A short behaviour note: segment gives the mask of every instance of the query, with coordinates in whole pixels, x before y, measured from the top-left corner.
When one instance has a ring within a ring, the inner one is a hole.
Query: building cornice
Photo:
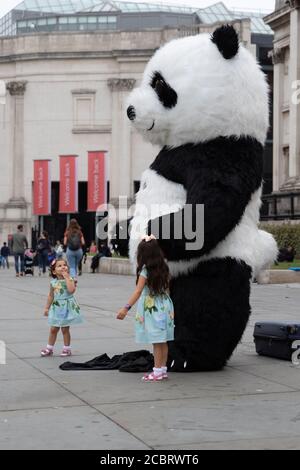
[[[268,24],[273,30],[274,25],[278,23],[283,23],[289,21],[290,13],[291,9],[290,5],[288,5],[278,10],[276,10],[271,14],[263,18],[265,23]]]
[[[47,52],[41,53],[28,53],[13,55],[0,56],[0,63],[7,63],[27,61],[50,60],[59,60],[78,59],[83,60],[105,58],[114,58],[117,60],[121,60],[126,61],[126,59],[131,60],[135,58],[139,58],[147,60],[152,56],[156,49],[150,50],[133,50],[127,51],[118,51],[82,52],[57,52],[51,53]]]
[[[91,58],[127,56],[152,55],[155,50],[161,46],[161,44],[178,37],[178,29],[162,29],[131,32],[119,32],[121,31],[102,33],[88,32],[66,33],[44,33],[5,37],[0,37],[0,61],[14,60],[51,59],[62,58],[60,59],[83,57]]]
[[[300,7],[300,0],[286,0],[286,5],[283,7],[274,11],[273,13],[264,17],[264,21],[272,28],[277,27],[290,19],[290,12],[295,9],[299,9]]]

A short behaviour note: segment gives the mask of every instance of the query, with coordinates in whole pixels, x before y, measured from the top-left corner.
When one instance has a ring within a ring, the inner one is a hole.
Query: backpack
[[[72,251],[76,251],[80,249],[81,247],[81,234],[78,232],[71,234],[68,238],[67,244],[68,248]]]

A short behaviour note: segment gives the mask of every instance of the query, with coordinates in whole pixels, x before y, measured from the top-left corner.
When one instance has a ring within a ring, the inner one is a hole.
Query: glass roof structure
[[[222,1],[208,7],[200,9],[181,5],[176,5],[168,4],[142,1],[138,2],[122,0],[33,0],[24,0],[0,20],[0,35],[9,35],[22,34],[22,30],[17,27],[18,22],[30,18],[41,18],[65,15],[96,15],[109,14],[122,15],[122,13],[142,14],[151,12],[181,15],[190,15],[192,21],[197,25],[197,17],[200,24],[212,24],[218,22],[230,22],[236,19],[250,18],[251,22],[252,33],[261,34],[273,34],[271,28],[265,24],[263,18],[267,12],[258,12],[229,10]],[[116,16],[114,29],[117,29],[119,24]],[[49,31],[51,31],[50,23],[47,19],[46,23]],[[85,24],[93,23],[91,17]],[[42,29],[42,22],[39,21],[40,32]],[[94,23],[100,23],[100,19],[95,19]],[[56,24],[63,23],[58,18]],[[70,24],[74,22],[69,20],[65,23]],[[112,25],[112,20],[106,21]],[[86,28],[82,25],[81,30]],[[87,29],[92,29],[89,25]],[[65,30],[69,30],[67,26]]]
[[[138,2],[106,0],[101,1],[99,0],[24,0],[13,9],[16,10],[24,10],[54,13],[64,13],[93,12],[110,11],[133,12],[158,11],[163,11],[181,13],[188,13],[192,14],[197,9],[185,6],[172,5],[147,2]]]
[[[273,35],[274,33],[272,29],[265,23],[263,18],[268,13],[258,13],[246,11],[233,11],[233,14],[234,18],[250,18],[251,20],[251,27],[252,33],[261,34],[268,34]]]
[[[111,7],[113,12],[114,11],[118,10],[124,13],[133,12],[131,13],[144,12],[152,12],[154,11],[159,12],[163,12],[184,13],[191,14],[195,12],[195,8],[184,6],[172,5],[166,4],[160,3],[162,4],[147,2],[140,2],[118,1],[101,1],[97,0],[97,4],[89,7],[82,11],[96,12],[103,11],[103,8],[107,8]]]
[[[242,11],[234,10],[230,10],[222,3],[224,2],[220,2],[208,7],[203,9],[197,10],[197,14],[201,22],[205,24],[211,24],[216,22],[220,22],[233,21],[236,19],[247,18],[251,19],[251,29],[252,33],[261,34],[273,34],[272,29],[264,22],[263,17],[268,13],[264,12]]]

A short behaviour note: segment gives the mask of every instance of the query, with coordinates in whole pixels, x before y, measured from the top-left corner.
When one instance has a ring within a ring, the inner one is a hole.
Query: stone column
[[[11,153],[13,171],[12,172],[12,191],[9,205],[16,207],[22,208],[26,207],[26,204],[24,196],[24,123],[24,97],[27,81],[15,81],[13,82],[9,82],[6,86],[11,96],[11,127],[12,131],[11,136]]]
[[[282,183],[281,178],[282,174],[281,170],[282,150],[282,114],[284,78],[284,67],[285,49],[275,49],[272,54],[274,67],[274,112],[273,133],[274,137],[273,144],[273,191],[278,192]]]
[[[119,196],[127,196],[129,203],[133,196],[133,190],[131,178],[131,130],[130,123],[127,117],[126,110],[126,99],[129,93],[134,87],[136,79],[125,79],[113,78],[108,80],[107,84],[112,93],[112,133],[110,171],[110,202],[114,204],[118,203]]]
[[[295,89],[291,89],[290,110],[290,159],[289,170],[290,182],[293,187],[292,190],[300,190],[300,104],[293,100],[293,96]],[[300,6],[299,2],[291,2],[295,5],[290,14],[290,73],[291,83],[295,83],[300,80]]]

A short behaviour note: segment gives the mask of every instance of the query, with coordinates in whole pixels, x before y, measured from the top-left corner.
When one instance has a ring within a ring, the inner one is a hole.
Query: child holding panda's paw
[[[118,312],[117,319],[123,320],[132,306],[139,300],[135,321],[136,343],[153,343],[154,367],[152,372],[144,376],[142,380],[146,382],[150,382],[161,381],[168,378],[167,371],[168,341],[174,341],[174,309],[173,304],[168,292],[169,286],[169,269],[163,254],[155,237],[153,235],[144,237],[138,247],[137,260],[137,286],[135,291],[129,300],[128,304]]]

